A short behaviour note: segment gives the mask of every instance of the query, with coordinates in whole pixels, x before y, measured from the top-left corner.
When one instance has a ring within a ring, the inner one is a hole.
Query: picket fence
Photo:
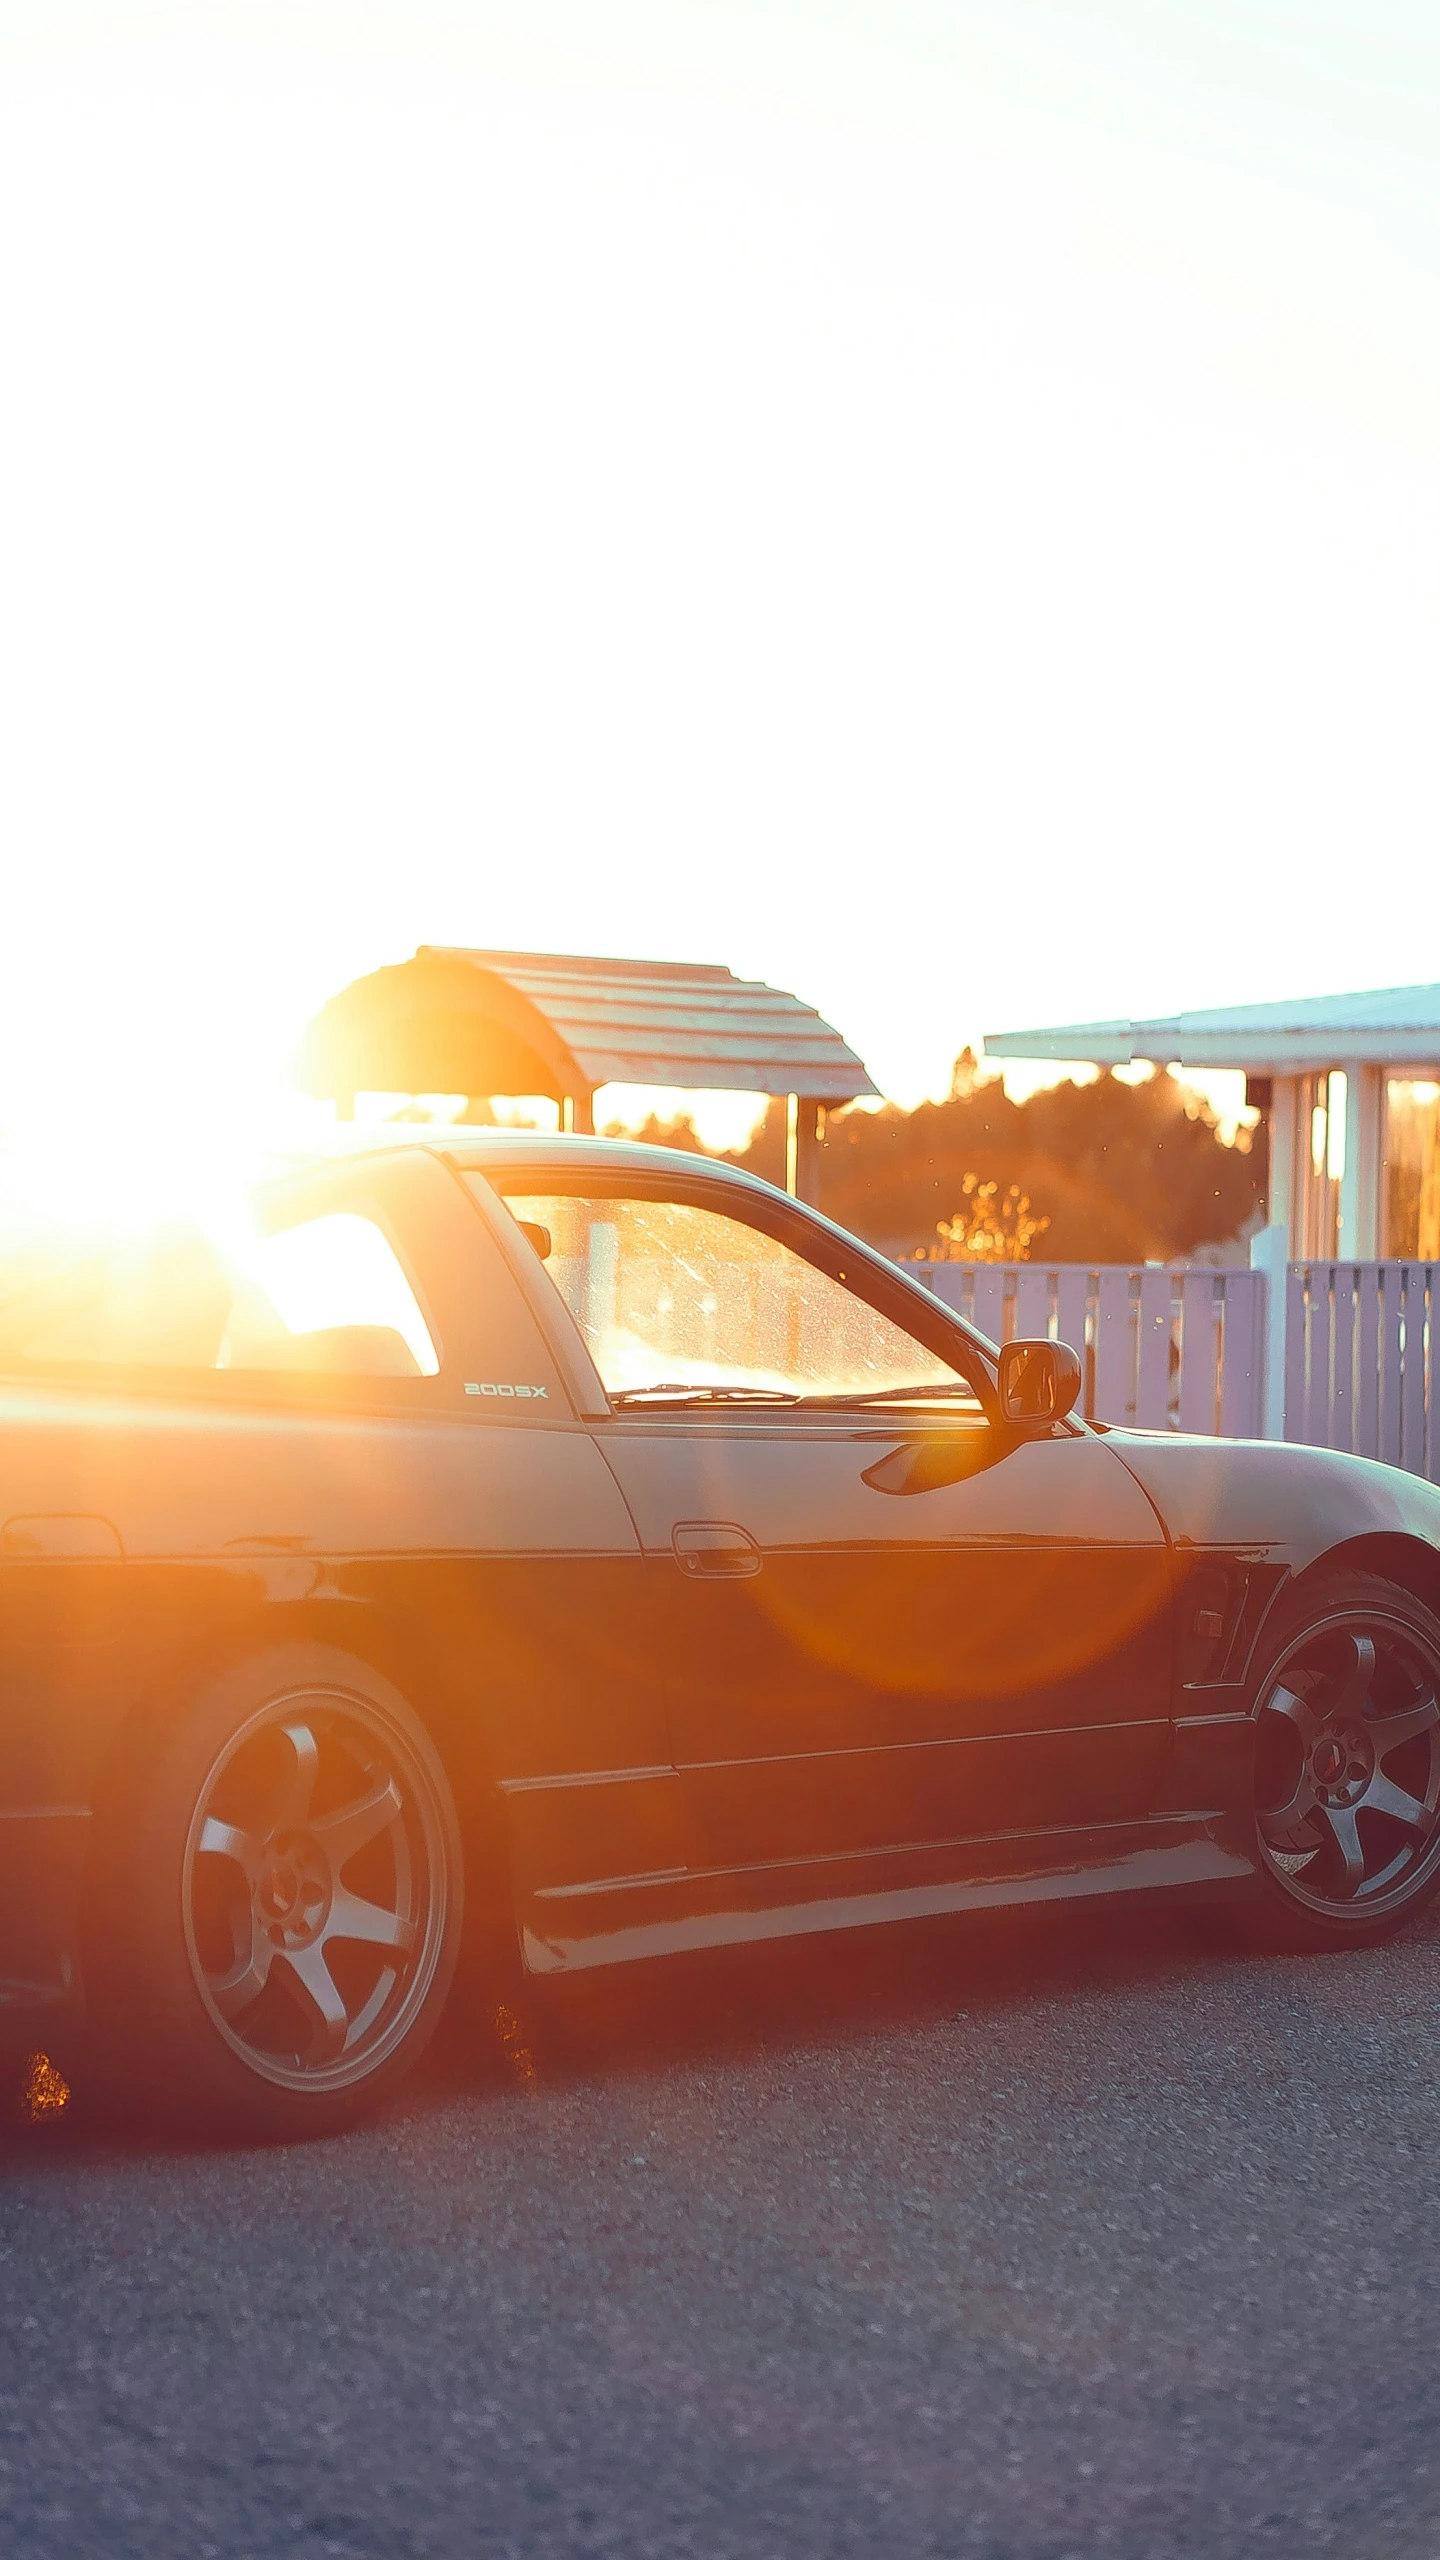
[[[1260,1436],[1266,1278],[1247,1269],[1180,1271],[1151,1268],[934,1263],[915,1269],[937,1295],[993,1342],[1045,1336],[1069,1343],[1084,1359],[1082,1410],[1087,1418],[1146,1428],[1238,1437]]]
[[[1440,1324],[1440,1265],[1434,1262],[1292,1264],[1272,1279],[1265,1269],[1182,1269],[941,1263],[911,1268],[940,1297],[993,1341],[1042,1336],[1069,1342],[1083,1357],[1085,1417],[1141,1428],[1245,1438],[1273,1435],[1374,1457],[1440,1483],[1440,1381],[1435,1328]],[[1267,1361],[1284,1390],[1266,1398]],[[1277,1283],[1283,1291],[1283,1324],[1268,1295]]]
[[[1290,1265],[1286,1281],[1284,1418],[1286,1439],[1354,1451],[1440,1482],[1440,1412],[1437,1408],[1436,1326],[1440,1319],[1440,1265],[1429,1261],[1357,1264],[1321,1263]]]

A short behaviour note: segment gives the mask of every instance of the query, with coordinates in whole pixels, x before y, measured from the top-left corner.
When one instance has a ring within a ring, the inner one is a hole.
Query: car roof
[[[410,1123],[362,1129],[343,1126],[316,1145],[287,1154],[271,1168],[277,1173],[295,1173],[327,1164],[418,1147],[459,1166],[497,1172],[516,1162],[547,1172],[572,1174],[587,1167],[603,1173],[652,1173],[673,1181],[680,1172],[732,1188],[783,1198],[775,1186],[744,1169],[703,1154],[633,1140],[524,1129]]]

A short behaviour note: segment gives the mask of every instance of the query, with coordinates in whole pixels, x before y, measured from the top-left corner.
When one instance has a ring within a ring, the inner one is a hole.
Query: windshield
[[[507,1190],[506,1203],[525,1230],[585,1338],[607,1391],[618,1399],[673,1395],[792,1402],[941,1396],[978,1405],[967,1379],[839,1278],[822,1271],[778,1239],[737,1217],[686,1201]]]

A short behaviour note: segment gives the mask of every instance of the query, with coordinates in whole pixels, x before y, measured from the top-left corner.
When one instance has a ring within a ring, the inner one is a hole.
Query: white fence
[[[935,1263],[915,1269],[940,1297],[993,1341],[1043,1336],[1068,1342],[1084,1359],[1083,1410],[1087,1418],[1146,1428],[1245,1438],[1261,1436],[1265,1275],[1246,1269],[1176,1271],[1146,1268]]]
[[[1318,1263],[1290,1265],[1286,1281],[1284,1429],[1287,1440],[1350,1450],[1440,1482],[1440,1414],[1436,1408],[1436,1322],[1440,1317],[1440,1264],[1421,1261],[1359,1264]]]
[[[1148,1268],[940,1263],[912,1269],[946,1302],[992,1340],[1045,1336],[1069,1342],[1083,1356],[1085,1417],[1135,1427],[1247,1438],[1266,1434],[1369,1456],[1440,1482],[1440,1263],[1292,1264],[1272,1278],[1264,1268],[1178,1271]],[[1268,1305],[1268,1291],[1280,1284],[1281,1304]],[[1266,1398],[1267,1360],[1276,1392]]]

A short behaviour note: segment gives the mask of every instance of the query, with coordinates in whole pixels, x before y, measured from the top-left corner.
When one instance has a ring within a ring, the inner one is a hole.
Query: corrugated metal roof
[[[313,1092],[330,1094],[364,1090],[586,1093],[605,1083],[801,1094],[831,1104],[877,1092],[862,1062],[818,1012],[795,997],[717,966],[422,946],[411,960],[356,981],[328,1004],[308,1029],[297,1060],[298,1079]]]
[[[1253,1073],[1305,1073],[1356,1065],[1434,1065],[1440,1058],[1440,985],[1434,983],[1182,1013],[1177,1017],[1064,1025],[985,1036],[987,1057],[1112,1064],[1140,1061],[1187,1066],[1244,1068]]]

